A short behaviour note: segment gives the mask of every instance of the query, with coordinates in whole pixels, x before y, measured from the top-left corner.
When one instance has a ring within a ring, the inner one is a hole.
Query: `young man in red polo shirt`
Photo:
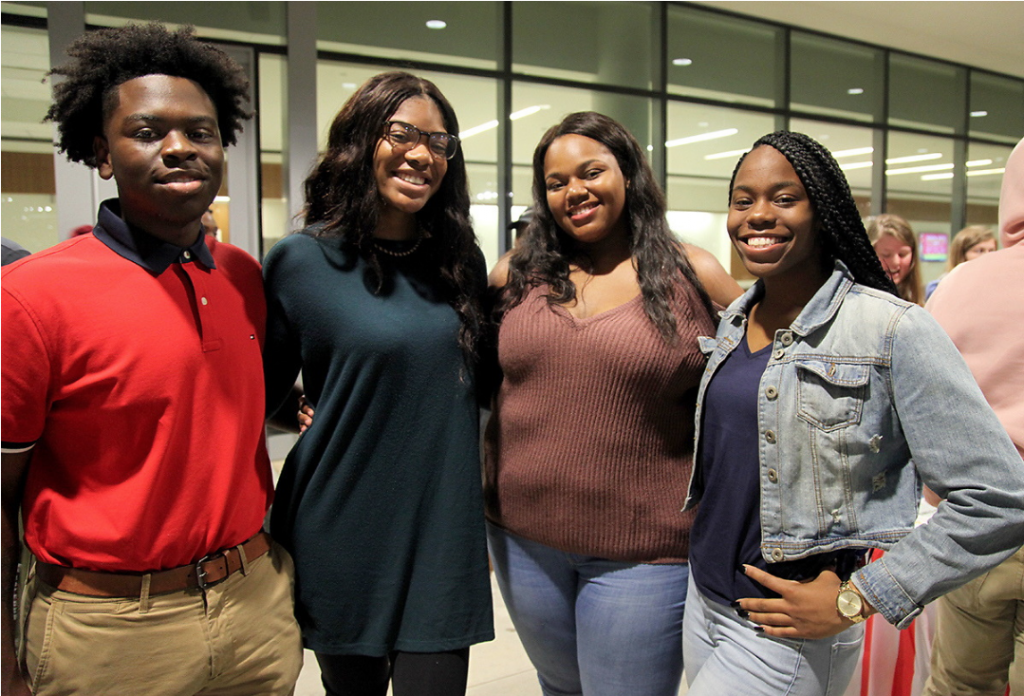
[[[247,84],[241,69],[222,52],[193,38],[189,29],[170,33],[156,24],[87,33],[68,50],[74,61],[52,72],[63,76],[48,116],[59,125],[61,151],[117,182],[118,198],[102,203],[94,233],[72,239],[4,268],[2,279],[3,577],[3,693],[156,694],[290,694],[301,665],[301,638],[293,617],[291,560],[261,529],[273,490],[263,431],[264,393],[261,351],[266,313],[258,263],[244,252],[203,235],[201,219],[221,185],[225,151],[246,118]],[[19,660],[12,637],[11,605],[20,503],[27,546],[36,557]]]

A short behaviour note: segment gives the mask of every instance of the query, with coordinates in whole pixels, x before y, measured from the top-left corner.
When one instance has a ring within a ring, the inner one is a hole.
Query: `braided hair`
[[[96,168],[97,162],[93,149],[94,137],[103,135],[104,120],[117,108],[118,87],[129,80],[149,75],[165,75],[190,79],[199,85],[215,105],[222,145],[233,145],[243,122],[252,116],[246,105],[249,101],[248,80],[242,68],[223,51],[194,37],[192,26],[170,31],[158,23],[128,25],[118,28],[89,31],[72,43],[66,51],[72,60],[51,70],[47,75],[60,75],[66,78],[54,87],[54,101],[44,118],[58,125],[58,149],[71,160]]]
[[[546,284],[552,289],[547,300],[552,304],[564,304],[576,299],[576,287],[570,279],[570,262],[587,256],[574,239],[557,225],[547,205],[544,164],[547,151],[557,138],[571,134],[580,135],[597,141],[613,154],[626,182],[624,217],[626,223],[630,249],[635,263],[646,316],[667,343],[677,340],[677,318],[670,303],[681,276],[689,281],[706,311],[712,315],[711,302],[685,252],[668,227],[665,198],[643,150],[633,135],[623,126],[607,116],[594,112],[578,112],[567,116],[544,134],[533,155],[533,219],[509,261],[509,279],[503,291],[495,313],[498,320],[524,298],[530,287]]]
[[[837,162],[826,148],[805,134],[786,131],[778,131],[759,138],[737,164],[730,182],[729,191],[731,195],[737,172],[748,154],[760,146],[770,146],[783,155],[794,169],[807,193],[820,229],[819,235],[824,255],[829,264],[838,259],[848,267],[855,281],[863,285],[898,295],[897,290],[891,279],[884,271],[871,244],[845,177]]]

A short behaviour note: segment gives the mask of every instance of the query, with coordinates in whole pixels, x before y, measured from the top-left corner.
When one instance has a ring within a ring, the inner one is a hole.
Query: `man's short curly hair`
[[[71,160],[95,167],[97,163],[93,151],[94,136],[102,135],[105,118],[116,108],[117,86],[138,77],[159,74],[190,79],[199,84],[211,99],[217,112],[223,146],[234,144],[243,122],[252,115],[248,108],[248,80],[242,68],[223,51],[194,37],[192,26],[170,31],[158,23],[144,24],[130,24],[120,28],[90,31],[72,43],[66,51],[72,60],[51,70],[48,74],[66,77],[54,89],[54,102],[45,116],[57,124],[59,133],[58,148]]]

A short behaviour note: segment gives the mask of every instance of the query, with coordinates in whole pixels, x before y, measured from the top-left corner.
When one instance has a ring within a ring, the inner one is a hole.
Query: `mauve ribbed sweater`
[[[614,560],[654,563],[686,561],[692,513],[680,513],[692,464],[695,395],[705,361],[697,346],[696,336],[715,334],[713,323],[690,285],[678,286],[676,308],[679,341],[668,346],[644,314],[641,296],[615,308],[585,319],[576,319],[561,307],[547,305],[547,286],[536,288],[503,318],[499,336],[499,358],[504,376],[487,434],[486,482],[489,519],[510,532],[561,550]]]

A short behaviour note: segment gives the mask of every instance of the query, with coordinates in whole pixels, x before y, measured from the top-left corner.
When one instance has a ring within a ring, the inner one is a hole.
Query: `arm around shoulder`
[[[727,307],[744,292],[738,284],[726,271],[713,254],[699,247],[684,243],[682,246],[698,278],[713,302],[723,307]]]

